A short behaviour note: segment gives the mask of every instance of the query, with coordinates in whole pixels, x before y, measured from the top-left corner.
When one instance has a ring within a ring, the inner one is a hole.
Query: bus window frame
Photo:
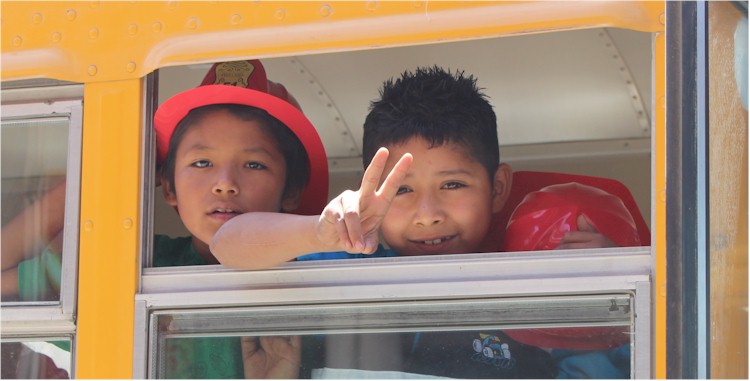
[[[39,302],[2,302],[2,328],[0,332],[2,342],[42,341],[68,341],[70,345],[69,377],[76,378],[76,339],[77,325],[75,320],[77,305],[78,262],[79,248],[80,192],[83,115],[83,85],[59,85],[59,86],[10,89],[3,89],[3,121],[10,120],[22,121],[34,118],[44,119],[63,118],[68,120],[68,133],[65,182],[66,181],[65,205],[60,294],[59,300]]]
[[[68,148],[66,168],[66,186],[61,288],[59,301],[45,302],[3,302],[3,335],[8,330],[12,330],[16,322],[22,323],[20,327],[28,329],[27,325],[28,320],[49,321],[59,321],[63,332],[71,331],[66,322],[73,322],[76,308],[77,297],[78,244],[82,139],[83,91],[82,85],[67,85],[56,87],[46,87],[3,90],[3,119],[12,118],[16,120],[23,120],[29,118],[68,118]],[[37,331],[29,329],[29,333]],[[51,332],[59,332],[54,328]],[[78,99],[70,100],[71,96]]]

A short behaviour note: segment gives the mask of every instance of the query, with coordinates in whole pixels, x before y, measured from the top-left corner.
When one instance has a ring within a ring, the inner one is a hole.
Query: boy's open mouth
[[[209,214],[227,214],[236,215],[241,214],[241,212],[233,210],[234,209],[222,209],[218,208],[213,211]]]
[[[457,236],[455,235],[451,235],[453,236],[446,236],[434,239],[428,240],[420,240],[412,241],[412,242],[425,245],[432,246],[440,245],[441,244],[451,240]]]

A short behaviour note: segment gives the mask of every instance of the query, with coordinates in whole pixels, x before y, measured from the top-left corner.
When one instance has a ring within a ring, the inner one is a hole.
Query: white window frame
[[[28,340],[37,341],[67,340],[71,342],[71,378],[75,378],[74,359],[75,336],[76,330],[75,317],[77,302],[78,249],[80,194],[83,100],[83,85],[60,85],[51,86],[11,89],[4,89],[2,93],[2,119],[65,118],[69,120],[67,161],[66,166],[66,184],[64,230],[60,299],[56,301],[30,302],[2,302],[2,323],[0,331],[3,342]]]

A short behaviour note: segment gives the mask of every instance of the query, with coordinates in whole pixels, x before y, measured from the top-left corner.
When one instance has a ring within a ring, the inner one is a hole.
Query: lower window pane
[[[628,332],[628,326],[621,327],[563,328],[536,330],[483,330],[469,331],[315,334],[284,336],[248,336],[171,338],[164,342],[162,377],[171,379],[200,378],[378,378],[434,378],[438,377],[480,379],[532,378],[536,379],[569,378],[630,378],[631,350],[629,340],[612,336],[613,332]],[[545,340],[555,336],[556,348],[531,345]],[[576,349],[561,343],[569,336]],[[590,345],[582,346],[581,334],[585,336]]]
[[[152,351],[151,363],[153,376],[160,378],[422,378],[510,379],[525,378],[543,379],[560,378],[631,378],[632,309],[630,295],[614,296],[558,298],[539,298],[340,305],[295,307],[166,311],[152,314]]]
[[[70,379],[72,360],[71,362],[70,341],[62,340],[60,341],[3,341],[0,348],[2,360],[2,379]]]

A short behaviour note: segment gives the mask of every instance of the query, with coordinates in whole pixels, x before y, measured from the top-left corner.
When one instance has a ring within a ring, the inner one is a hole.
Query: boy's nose
[[[445,217],[437,199],[430,195],[426,195],[419,198],[416,213],[414,219],[415,224],[423,226],[429,226],[441,223],[444,221]]]
[[[239,194],[240,189],[235,181],[233,181],[231,176],[226,174],[217,179],[212,189],[213,193],[216,195],[233,196]]]

